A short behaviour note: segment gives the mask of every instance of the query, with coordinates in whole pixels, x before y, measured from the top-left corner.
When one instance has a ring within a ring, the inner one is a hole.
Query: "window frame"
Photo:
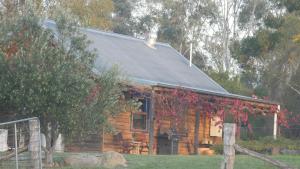
[[[137,131],[144,132],[148,132],[148,114],[145,112],[132,112],[131,115],[131,131]],[[142,115],[146,116],[146,122],[145,120],[146,124],[145,123],[146,128],[144,129],[140,129],[134,128],[133,123],[134,123],[133,119],[135,114],[138,115]]]
[[[145,105],[145,110],[146,112],[143,111],[143,110],[136,112],[131,112],[130,124],[131,122],[130,127],[131,131],[144,132],[148,132],[149,126],[148,127],[149,119],[150,103],[150,99],[146,97],[142,98],[142,97],[137,99],[142,100],[144,100],[143,104],[145,104],[144,107]],[[142,115],[146,116],[146,120],[145,122],[146,128],[144,129],[135,129],[133,126],[133,120],[134,114]]]

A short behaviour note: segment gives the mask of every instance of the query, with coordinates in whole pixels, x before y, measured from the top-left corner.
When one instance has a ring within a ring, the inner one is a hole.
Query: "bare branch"
[[[288,86],[299,95],[300,95],[300,90],[297,89],[288,83],[287,84]]]

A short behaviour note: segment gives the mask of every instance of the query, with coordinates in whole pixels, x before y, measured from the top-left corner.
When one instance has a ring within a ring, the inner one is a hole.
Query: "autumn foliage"
[[[247,126],[248,130],[252,133],[252,126],[249,121],[249,114],[254,116],[259,115],[271,116],[273,117],[274,113],[278,112],[278,125],[288,127],[291,121],[296,122],[298,117],[289,118],[292,113],[285,109],[279,112],[276,104],[253,102],[248,101],[235,98],[225,98],[225,97],[202,94],[182,89],[181,87],[176,89],[160,90],[155,94],[156,114],[156,119],[158,123],[167,118],[173,120],[172,127],[179,127],[184,126],[185,119],[188,111],[192,110],[196,112],[206,113],[209,117],[212,116],[219,116],[221,120],[216,124],[222,124],[227,116],[233,117],[233,122],[239,125]]]

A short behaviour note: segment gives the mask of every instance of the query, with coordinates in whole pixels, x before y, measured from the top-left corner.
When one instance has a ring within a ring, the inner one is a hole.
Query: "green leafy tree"
[[[270,0],[265,2],[267,9],[264,13],[258,12],[256,19],[258,24],[255,29],[252,30],[253,34],[236,41],[231,44],[232,48],[231,49],[234,58],[236,58],[242,70],[241,80],[256,92],[259,96],[269,96],[271,100],[275,100],[281,103],[282,109],[286,108],[295,114],[299,114],[299,110],[298,101],[300,97],[299,82],[300,49],[300,45],[298,44],[300,31],[299,1],[287,0]],[[245,25],[250,22],[247,19],[246,14],[245,19],[240,25]]]
[[[284,8],[290,13],[297,12],[295,13],[300,14],[299,12],[300,10],[300,2],[297,0],[269,0],[273,3],[279,8]]]
[[[134,22],[132,17],[133,3],[127,0],[113,0],[114,6],[114,15],[115,15],[112,20],[112,28],[113,32],[128,35],[133,35],[133,33],[135,26],[135,22]]]
[[[163,0],[162,3],[163,8],[158,16],[157,20],[160,26],[158,33],[158,37],[160,41],[165,41],[170,43],[174,47],[182,53],[185,53],[185,50],[189,49],[189,45],[191,42],[194,43],[194,46],[197,46],[200,38],[204,35],[200,34],[203,33],[202,30],[205,24],[211,24],[216,18],[216,4],[209,0],[199,2],[189,1],[181,1]]]
[[[265,19],[266,27],[255,32],[254,36],[249,36],[243,39],[239,42],[234,42],[232,50],[233,56],[238,60],[243,70],[243,76],[248,77],[243,79],[248,81],[249,87],[253,87],[262,85],[266,85],[269,89],[269,95],[274,99],[280,101],[286,87],[292,89],[290,85],[290,80],[295,74],[299,66],[299,54],[298,56],[299,46],[295,42],[300,28],[299,21],[299,17],[292,14],[287,14],[287,15],[270,19],[270,15]],[[252,76],[255,78],[250,78]]]
[[[210,77],[214,79],[214,80],[220,84],[222,84],[222,88],[223,87],[228,91],[232,93],[249,96],[251,96],[253,93],[254,92],[243,83],[240,82],[240,78],[238,75],[234,77],[230,77],[230,74],[227,72],[222,72],[224,73],[219,72],[209,71],[209,73]]]
[[[95,74],[93,70],[95,55],[93,51],[88,50],[88,42],[85,37],[78,31],[76,22],[72,16],[62,15],[62,11],[58,12],[56,17],[57,30],[55,31],[42,27],[43,19],[30,8],[28,7],[24,11],[16,13],[11,17],[6,17],[4,13],[0,13],[0,110],[4,112],[15,112],[19,115],[23,115],[28,117],[35,116],[40,118],[42,130],[46,137],[46,146],[45,151],[47,164],[51,164],[54,161],[52,155],[55,141],[59,133],[63,134],[68,138],[72,138],[77,137],[84,138],[85,134],[92,132],[99,132],[102,127],[108,124],[107,119],[111,114],[120,112],[126,108],[130,107],[128,102],[123,99],[123,89],[120,85],[121,80],[117,70],[114,69],[100,72],[99,74]]]
[[[108,31],[114,31],[112,32],[128,35],[132,35],[136,29],[136,23],[133,19],[132,15],[133,5],[136,3],[126,0],[96,0],[92,1],[88,0],[63,0],[59,1],[57,0],[53,0],[57,3],[52,3],[52,5],[55,9],[58,5],[59,6],[71,11],[72,14],[78,18],[82,26],[86,26]]]
[[[112,26],[112,19],[111,17],[114,10],[114,5],[112,0],[60,0],[58,1],[56,0],[56,6],[61,6],[65,8],[65,9],[69,9],[74,16],[78,17],[79,21],[83,27],[84,26],[85,26],[97,28],[104,30],[111,30]]]

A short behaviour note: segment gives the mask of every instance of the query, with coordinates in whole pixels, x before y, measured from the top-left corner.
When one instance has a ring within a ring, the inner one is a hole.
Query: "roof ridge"
[[[123,38],[129,40],[133,40],[140,41],[146,43],[146,40],[145,39],[141,39],[133,36],[117,33],[108,31],[101,30],[93,28],[81,28],[79,29],[87,31],[100,34],[105,35],[121,38]],[[161,42],[156,42],[156,45],[166,46],[167,47],[171,47],[171,45],[167,43]]]
[[[81,27],[78,29],[91,32],[100,34],[105,35],[121,38],[127,39],[129,40],[133,40],[140,41],[146,43],[146,40],[145,39],[141,39],[133,36],[117,33],[109,31],[106,31],[94,28],[86,27]],[[156,42],[156,45],[166,46],[167,47],[171,47],[171,45],[167,43],[161,42]],[[55,20],[47,19],[43,22],[48,22],[54,24],[56,24]]]

